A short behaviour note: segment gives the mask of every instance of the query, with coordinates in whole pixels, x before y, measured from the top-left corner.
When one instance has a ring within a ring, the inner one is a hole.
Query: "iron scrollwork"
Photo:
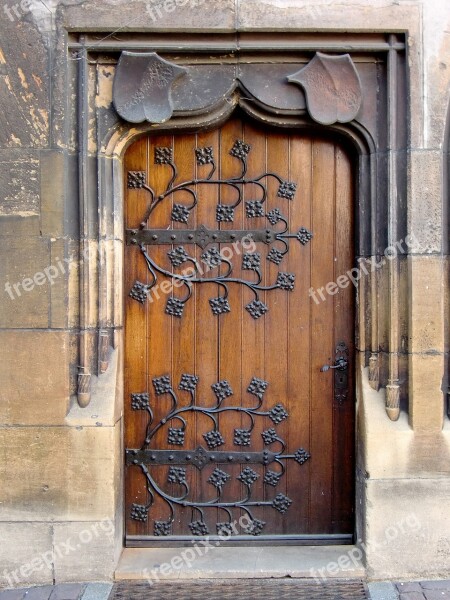
[[[254,405],[249,407],[232,405],[229,400],[233,391],[228,381],[222,380],[210,386],[215,396],[215,402],[211,407],[199,406],[196,400],[196,390],[199,379],[195,375],[183,374],[177,389],[188,394],[188,403],[181,402],[167,375],[152,379],[155,396],[168,394],[172,402],[171,410],[156,423],[147,392],[131,393],[131,409],[137,411],[146,411],[148,418],[145,441],[140,449],[126,449],[126,465],[139,467],[145,477],[149,501],[145,504],[132,504],[130,516],[133,520],[146,522],[156,497],[164,500],[168,510],[168,518],[163,521],[154,520],[154,536],[171,536],[176,506],[191,509],[190,532],[197,537],[209,534],[204,512],[209,509],[222,509],[227,520],[216,523],[216,534],[221,535],[232,535],[233,509],[243,510],[248,516],[250,521],[244,532],[249,535],[259,535],[263,532],[265,523],[255,517],[252,511],[256,507],[268,506],[283,515],[292,504],[292,500],[280,492],[271,499],[259,500],[254,498],[254,484],[261,476],[249,465],[262,465],[265,469],[263,483],[275,489],[285,473],[285,461],[293,460],[302,466],[310,457],[309,452],[301,447],[293,454],[287,453],[285,443],[274,427],[290,416],[282,404],[277,404],[268,410],[263,410],[264,395],[269,383],[254,376],[246,391],[257,399]],[[260,451],[225,451],[218,449],[226,443],[218,427],[218,417],[222,414],[238,414],[247,416],[248,426],[234,429],[234,444],[243,447],[250,445],[256,419],[269,418],[274,425],[261,433],[264,449]],[[215,466],[207,481],[216,491],[216,499],[201,502],[191,498],[191,492],[187,478],[187,469],[194,467],[200,471],[209,463]],[[211,420],[212,430],[202,434],[207,447],[201,445],[195,450],[180,449],[184,444],[188,424],[185,417],[196,412],[205,415]],[[236,479],[242,483],[244,490],[242,497],[234,501],[223,501],[223,491],[232,478],[224,465],[241,464],[241,470]],[[166,483],[174,485],[178,493],[170,493],[157,483],[151,472],[151,465],[170,465]],[[179,448],[162,450],[151,447],[155,434],[166,427],[168,445]]]
[[[138,245],[151,275],[151,281],[147,285],[137,280],[128,295],[144,305],[151,289],[157,284],[158,274],[172,279],[180,287],[185,287],[187,293],[181,298],[171,297],[167,302],[165,313],[175,317],[182,318],[185,305],[192,295],[192,284],[216,283],[224,293],[209,300],[213,314],[219,315],[232,311],[228,299],[228,285],[233,284],[243,285],[252,291],[255,298],[244,307],[254,319],[258,319],[268,311],[268,307],[260,298],[260,293],[277,289],[293,291],[295,283],[295,274],[281,271],[272,285],[262,285],[261,256],[259,252],[245,252],[242,258],[242,270],[254,273],[254,277],[245,278],[233,277],[233,265],[216,246],[204,251],[199,262],[183,245],[195,244],[204,249],[211,244],[232,243],[246,239],[271,245],[277,242],[279,246],[271,248],[267,255],[267,260],[279,266],[288,252],[290,239],[296,239],[303,245],[308,244],[314,235],[303,226],[294,234],[288,232],[288,222],[278,207],[265,212],[265,205],[268,194],[267,178],[274,178],[279,184],[277,196],[282,199],[293,200],[297,189],[297,183],[284,180],[275,173],[267,172],[255,178],[247,178],[247,159],[251,149],[250,145],[241,140],[236,140],[229,153],[241,162],[241,171],[239,175],[230,179],[212,178],[217,168],[212,147],[196,148],[195,153],[198,167],[210,166],[206,177],[189,180],[175,185],[178,174],[171,147],[155,147],[155,164],[170,166],[172,175],[165,192],[159,195],[148,185],[145,171],[129,171],[127,181],[129,189],[144,189],[150,194],[150,201],[139,228],[126,230],[127,245]],[[202,224],[196,230],[147,229],[147,222],[158,205],[171,195],[174,199],[170,220],[187,225],[191,213],[199,202],[197,188],[206,185],[225,186],[235,191],[236,199],[231,204],[225,204],[220,200],[216,207],[216,221],[230,223],[234,221],[235,209],[243,202],[243,187],[250,184],[260,189],[260,198],[245,201],[245,211],[248,218],[266,217],[272,227],[252,230],[211,230]],[[166,244],[173,246],[167,254],[173,267],[172,271],[165,269],[150,256],[147,246]],[[189,193],[191,200],[190,204],[181,204],[175,200],[179,192]],[[217,269],[217,274],[205,278],[205,273]],[[183,272],[175,270],[187,264]],[[274,229],[281,223],[283,229]]]

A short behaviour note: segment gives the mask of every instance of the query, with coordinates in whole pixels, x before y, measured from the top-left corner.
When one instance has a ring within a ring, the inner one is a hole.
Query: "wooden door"
[[[125,362],[126,532],[128,546],[190,540],[192,536],[219,536],[230,541],[278,540],[302,543],[351,541],[353,530],[354,424],[353,359],[354,333],[354,290],[350,284],[333,294],[315,292],[353,267],[352,164],[345,150],[335,141],[286,130],[272,130],[235,118],[219,129],[208,133],[146,136],[130,146],[125,159],[125,212],[127,240],[125,251]],[[327,364],[341,369],[320,370]]]

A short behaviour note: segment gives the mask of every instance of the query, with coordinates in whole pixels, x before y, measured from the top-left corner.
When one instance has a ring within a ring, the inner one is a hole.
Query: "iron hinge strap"
[[[270,229],[242,230],[211,230],[202,225],[196,229],[175,230],[169,229],[126,229],[126,241],[127,245],[133,245],[142,244],[147,245],[192,244],[196,244],[203,249],[210,243],[232,243],[247,238],[257,242],[262,242],[266,244],[271,244],[276,238],[276,232]]]
[[[182,450],[148,450],[126,449],[126,461],[127,465],[139,464],[152,465],[187,465],[191,464],[195,466],[200,470],[208,464],[256,464],[269,465],[280,455],[266,450],[259,452],[244,452],[234,451],[230,452],[222,451],[210,451],[200,446],[195,450],[188,451]]]

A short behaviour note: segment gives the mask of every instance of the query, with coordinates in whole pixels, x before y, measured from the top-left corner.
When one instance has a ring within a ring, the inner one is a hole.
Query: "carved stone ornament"
[[[361,107],[362,99],[362,91],[360,79],[350,55],[346,54],[337,56],[330,56],[317,52],[312,60],[304,67],[296,73],[287,77],[289,83],[296,83],[302,86],[306,96],[307,108],[312,119],[321,124],[328,125],[338,122],[345,123],[352,121],[357,115]]]
[[[308,64],[292,63],[273,65],[232,65],[228,64],[179,66],[162,58],[157,53],[139,53],[123,51],[117,65],[113,89],[113,102],[117,112],[125,120],[132,123],[162,123],[179,114],[206,114],[221,104],[233,102],[233,94],[238,87],[245,97],[259,106],[276,114],[297,114],[308,111],[312,119],[321,124],[345,123],[354,119],[358,113],[362,103],[362,91],[359,76],[349,55],[328,55],[318,52]],[[196,150],[198,164],[204,165],[213,163],[212,148],[201,148]],[[237,158],[245,158],[250,148],[245,145],[238,146],[230,153]],[[295,194],[295,188],[289,184],[278,193],[278,197],[289,198]],[[232,216],[220,213],[220,221],[231,220]],[[293,87],[291,83],[300,85],[301,89]],[[252,212],[258,207],[249,207]]]
[[[138,53],[123,51],[120,57],[115,76],[113,91],[113,100],[115,108],[119,115],[128,122],[137,123],[145,121],[157,123],[162,123],[171,118],[173,111],[173,104],[171,94],[171,87],[175,80],[186,73],[186,69],[163,59],[155,53]]]

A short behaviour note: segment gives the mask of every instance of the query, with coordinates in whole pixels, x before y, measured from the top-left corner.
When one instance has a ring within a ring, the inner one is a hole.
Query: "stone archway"
[[[281,127],[315,129],[324,134],[338,134],[349,140],[356,150],[358,171],[356,190],[356,254],[359,260],[369,264],[402,235],[405,225],[403,212],[399,212],[399,203],[403,195],[396,192],[405,189],[404,153],[395,152],[396,146],[401,144],[406,130],[406,106],[397,99],[404,97],[402,63],[398,59],[405,47],[401,36],[390,35],[373,45],[361,38],[364,60],[355,59],[354,66],[361,77],[362,105],[356,119],[352,113],[348,123],[334,122],[314,109],[309,113],[305,93],[298,84],[290,83],[287,78],[310,65],[314,54],[305,49],[295,64],[281,61],[264,65],[260,58],[256,59],[257,69],[249,63],[246,80],[241,68],[245,52],[237,51],[234,63],[223,65],[205,58],[194,68],[185,60],[182,65],[184,69],[190,68],[189,85],[197,91],[196,102],[202,102],[205,96],[198,92],[202,84],[208,86],[221,69],[231,71],[231,86],[213,102],[202,106],[175,108],[173,116],[163,123],[128,123],[119,117],[111,102],[111,79],[117,70],[115,64],[102,62],[102,44],[90,48],[87,36],[78,47],[78,76],[81,113],[80,144],[80,217],[83,233],[81,242],[82,250],[88,254],[99,251],[98,271],[93,272],[88,260],[81,272],[82,301],[80,343],[79,401],[83,406],[89,403],[92,381],[108,370],[108,360],[122,349],[122,307],[121,292],[122,254],[120,248],[125,241],[122,220],[124,183],[122,161],[126,149],[134,140],[148,132],[196,131],[224,123],[237,106],[261,122]],[[398,300],[399,259],[391,260],[380,272],[359,279],[358,287],[357,332],[358,365],[370,364],[370,385],[375,389],[387,385],[387,413],[392,420],[398,418],[400,397],[406,397],[406,390],[400,386],[400,369],[406,369],[400,351],[400,337],[406,334],[400,329],[407,320],[400,314],[407,308]],[[289,86],[291,105],[270,106],[265,83],[271,77],[278,87]],[[115,391],[116,410],[121,412],[122,394],[120,384]],[[97,100],[90,96],[89,78],[97,80]],[[379,71],[379,59],[367,60],[373,51],[378,57],[381,50],[385,66]],[[274,40],[267,40],[260,45],[260,52],[267,52]],[[377,94],[385,94],[389,99],[388,105],[376,101]],[[121,361],[115,361],[118,369],[116,381],[122,380]],[[90,153],[91,141],[95,139],[95,160]],[[381,297],[378,293],[381,284],[389,292]],[[178,98],[194,97],[178,90]],[[356,493],[363,498],[365,492],[362,486]],[[192,39],[185,44],[192,54]],[[181,85],[183,76],[172,84]],[[100,221],[92,219],[96,211]],[[357,515],[358,524],[364,516]],[[91,59],[98,55],[99,63]]]

